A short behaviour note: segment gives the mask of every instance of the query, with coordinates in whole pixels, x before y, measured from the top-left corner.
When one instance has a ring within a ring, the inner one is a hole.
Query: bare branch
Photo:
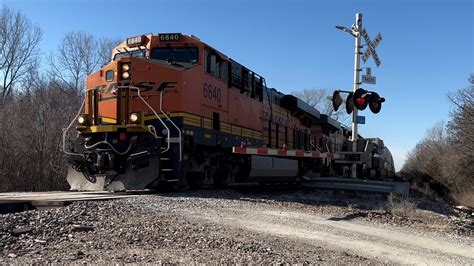
[[[117,45],[121,43],[122,40],[119,38],[101,38],[98,42],[99,51],[98,52],[99,60],[100,64],[98,65],[103,66],[107,64],[111,61],[111,57],[112,51]]]
[[[299,98],[322,113],[326,114],[330,117],[338,121],[343,124],[347,124],[350,122],[350,118],[345,111],[344,108],[340,108],[338,111],[334,111],[331,101],[328,100],[327,97],[330,94],[324,89],[316,89],[305,89],[302,91],[292,92],[293,95]]]
[[[100,59],[97,49],[96,50],[98,43],[92,35],[82,32],[69,32],[63,39],[59,45],[54,55],[50,55],[48,59],[50,67],[49,72],[54,79],[58,80],[67,85],[68,89],[75,94],[82,94],[85,83],[85,78],[99,67]]]
[[[32,25],[29,19],[19,12],[14,12],[4,5],[0,11],[0,98],[3,102],[5,97],[12,93],[15,85],[27,74],[27,70],[33,65],[37,65],[39,53],[37,49],[42,38],[42,33],[39,27]]]

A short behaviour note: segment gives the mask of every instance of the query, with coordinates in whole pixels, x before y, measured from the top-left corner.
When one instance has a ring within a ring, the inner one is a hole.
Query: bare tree
[[[28,72],[31,67],[37,67],[39,53],[37,48],[42,38],[42,33],[39,27],[32,25],[31,21],[19,12],[13,11],[4,5],[0,11],[0,100],[4,101],[5,97],[9,96],[12,92],[15,86]]]
[[[474,187],[474,180],[473,176],[474,170],[474,74],[471,74],[469,78],[469,86],[448,95],[448,97],[453,104],[453,108],[450,114],[452,119],[448,124],[449,136],[453,151],[452,156],[455,160],[451,166],[452,174],[456,179],[458,186],[463,188],[460,197],[462,202],[469,202],[474,208],[474,196],[471,191]]]
[[[97,50],[97,42],[92,35],[82,32],[69,32],[63,39],[59,45],[56,54],[50,54],[49,59],[50,70],[49,72],[52,77],[58,81],[58,85],[66,86],[68,91],[77,94],[81,94],[85,84],[85,77],[99,67],[100,59]]]
[[[0,112],[0,166],[0,191],[28,191],[33,190],[40,191],[66,189],[65,177],[66,171],[65,157],[60,149],[61,137],[61,130],[71,119],[81,98],[72,96],[59,88],[55,82],[51,82],[48,76],[42,75],[33,70],[29,72],[18,91],[13,92],[14,96],[5,101],[5,107]]]
[[[112,51],[117,45],[121,43],[122,40],[119,38],[114,38],[104,37],[106,38],[101,38],[98,42],[98,49],[99,47],[98,54],[100,63],[99,64],[100,66],[104,66],[110,62],[112,58],[111,57]]]
[[[45,74],[40,74],[37,64],[39,56],[38,44],[41,39],[41,32],[39,28],[32,26],[29,20],[20,13],[16,13],[4,6],[0,11],[0,191],[28,191],[32,190],[41,191],[66,189],[65,179],[66,169],[65,157],[60,148],[62,129],[70,122],[81,102],[85,78],[103,64],[110,61],[111,52],[118,40],[105,38],[98,41],[90,34],[75,32],[68,33],[59,45],[56,53],[49,56],[50,70]]]
[[[472,173],[474,173],[474,75],[471,74],[469,80],[470,86],[447,95],[454,107],[451,112],[451,120],[446,128],[443,124],[438,124],[428,131],[424,139],[419,142],[408,154],[407,159],[401,172],[417,179],[423,179],[425,184],[434,181],[446,187],[447,190],[438,190],[437,193],[442,192],[440,196],[444,198],[449,197],[452,201],[474,207],[474,197],[472,193],[474,186],[474,181]]]
[[[459,151],[465,155],[474,158],[474,74],[471,74],[469,80],[470,86],[466,87],[448,95],[449,100],[451,101],[454,107],[451,113],[452,120],[448,126],[454,143],[459,144]]]
[[[302,91],[291,93],[295,96],[306,102],[309,105],[315,108],[322,113],[326,114],[330,117],[338,121],[343,124],[347,124],[350,122],[350,118],[346,113],[344,108],[341,108],[337,111],[334,110],[332,103],[328,98],[330,95],[327,90],[323,89],[316,89],[305,89]]]
[[[305,89],[301,92],[295,92],[291,94],[293,94],[297,97],[304,101],[309,105],[315,108],[319,107],[325,99],[326,91],[325,89]]]

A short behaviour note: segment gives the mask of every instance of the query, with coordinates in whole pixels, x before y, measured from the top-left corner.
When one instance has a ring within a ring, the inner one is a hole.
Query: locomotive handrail
[[[84,156],[82,154],[70,152],[66,150],[66,144],[65,144],[67,132],[68,132],[70,128],[74,123],[80,114],[85,104],[86,97],[84,97],[84,99],[76,115],[67,127],[62,129],[63,132],[62,137],[62,148],[64,153],[68,155],[80,156]]]
[[[181,130],[168,116],[162,109],[162,105],[163,93],[165,91],[161,91],[160,94],[160,110],[163,115],[167,118],[167,122],[168,121],[177,129],[179,136],[179,161],[182,161],[182,135]],[[168,140],[168,145],[169,143],[169,138]]]
[[[101,144],[105,144],[109,146],[114,152],[120,155],[124,155],[128,153],[130,150],[132,146],[132,142],[131,141],[128,147],[124,152],[120,152],[116,149],[114,148],[112,144],[110,144],[107,140],[103,140],[103,141],[98,142],[90,146],[85,145],[83,146],[87,149],[90,149],[95,147]]]
[[[132,90],[136,90],[138,96],[153,113],[158,119],[162,125],[166,128],[167,134],[167,148],[160,153],[164,153],[167,152],[170,148],[170,131],[168,127],[159,116],[157,113],[151,106],[140,94],[140,90],[138,87],[132,86],[119,86],[118,88],[127,88]],[[167,117],[161,109],[161,94],[160,96],[160,112],[166,116]]]
[[[124,155],[128,153],[131,149],[132,145],[134,141],[132,140],[129,144],[128,148],[123,152],[119,152],[114,146],[107,141],[107,133],[105,133],[105,135],[104,140],[98,142],[92,145],[88,146],[85,143],[84,146],[87,150],[94,148],[99,145],[104,144],[108,145],[114,152],[120,155]]]

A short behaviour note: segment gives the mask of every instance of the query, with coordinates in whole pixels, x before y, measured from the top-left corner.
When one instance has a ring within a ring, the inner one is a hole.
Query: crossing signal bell
[[[385,100],[386,99],[380,97],[376,92],[370,92],[364,89],[360,88],[359,87],[354,94],[353,99],[353,103],[355,107],[359,110],[364,110],[368,105],[372,112],[376,114],[380,112],[382,105],[382,104]]]

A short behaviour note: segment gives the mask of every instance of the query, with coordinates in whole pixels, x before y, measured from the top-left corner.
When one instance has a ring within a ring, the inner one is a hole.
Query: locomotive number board
[[[173,42],[180,41],[181,35],[180,33],[166,33],[162,34],[159,34],[159,40],[163,42]]]

